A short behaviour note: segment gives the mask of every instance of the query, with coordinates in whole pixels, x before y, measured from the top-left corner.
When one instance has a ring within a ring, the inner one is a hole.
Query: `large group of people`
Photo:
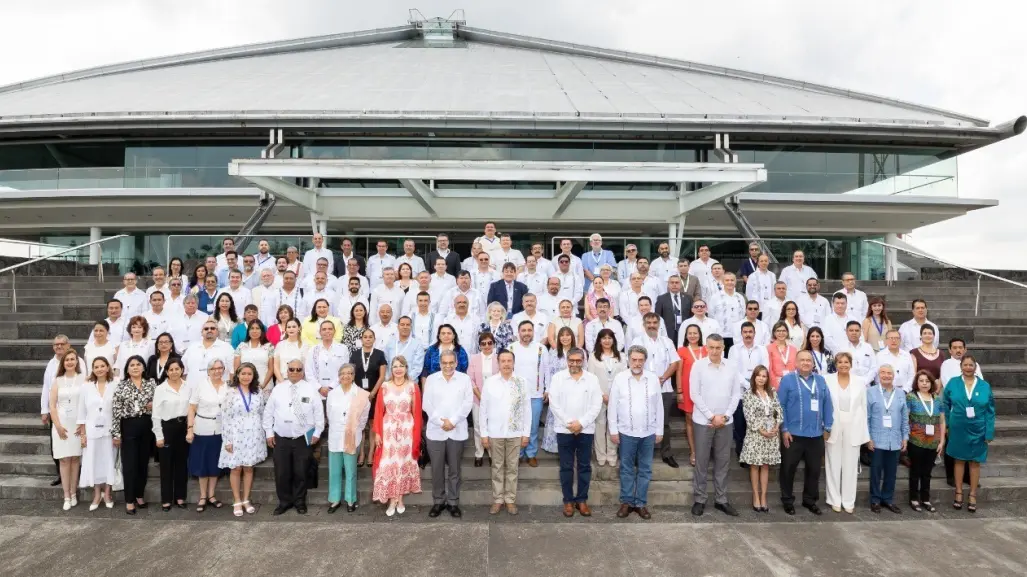
[[[465,260],[451,250],[443,233],[425,262],[408,239],[397,257],[383,239],[367,260],[355,254],[350,238],[333,254],[320,233],[302,259],[295,247],[275,258],[267,241],[240,258],[231,239],[187,275],[181,258],[152,270],[152,284],[144,290],[133,272],[124,275],[124,287],[107,304],[107,318],[98,321],[80,355],[62,334],[54,340],[54,356],[43,377],[42,420],[52,426],[52,447],[67,510],[77,505],[78,488],[95,488],[90,509],[113,506],[112,490],[123,490],[128,515],[144,507],[149,459],[159,459],[161,508],[186,507],[187,486],[194,477],[199,487],[196,511],[226,506],[217,496],[220,477],[229,476],[234,516],[252,515],[253,468],[271,457],[278,503],[273,514],[308,511],[307,490],[317,484],[319,464],[328,463],[328,513],[358,508],[357,470],[372,467],[372,501],[385,504],[388,517],[405,513],[404,497],[421,491],[421,470],[430,466],[433,505],[428,516],[459,516],[463,453],[473,445],[473,467],[491,466],[493,513],[516,514],[519,467],[538,467],[539,450],[557,455],[565,517],[592,515],[588,502],[593,465],[619,469],[619,517],[651,518],[647,493],[655,454],[670,468],[679,468],[672,436],[685,435],[693,478],[693,515],[705,514],[711,471],[714,508],[732,517],[739,513],[727,498],[731,453],[750,474],[753,511],[766,513],[770,467],[779,467],[781,507],[795,515],[794,477],[804,463],[801,506],[820,516],[820,474],[826,460],[827,503],[835,512],[854,512],[859,460],[870,465],[870,508],[895,511],[896,472],[902,461],[909,465],[909,507],[933,513],[930,478],[937,454],[950,461],[955,508],[976,511],[978,479],[995,429],[994,396],[962,339],[951,338],[947,360],[923,299],[912,301],[913,319],[896,328],[889,319],[884,300],[857,290],[852,273],[842,275],[842,288],[826,297],[801,251],[776,275],[755,242],[738,273],[729,272],[701,245],[696,261],[672,257],[669,243],[660,243],[652,262],[629,243],[620,262],[595,233],[580,258],[567,238],[550,260],[539,242],[524,256],[490,221]],[[686,416],[682,431],[670,426],[676,413]]]

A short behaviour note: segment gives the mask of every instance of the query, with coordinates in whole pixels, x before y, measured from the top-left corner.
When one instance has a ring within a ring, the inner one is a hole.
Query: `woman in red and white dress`
[[[389,517],[405,511],[403,497],[408,494],[421,492],[420,470],[417,463],[420,450],[422,420],[421,397],[416,383],[408,377],[408,365],[404,356],[398,356],[392,361],[391,370],[392,378],[382,385],[377,395],[373,425],[374,436],[373,485],[373,501],[388,503],[386,513]]]

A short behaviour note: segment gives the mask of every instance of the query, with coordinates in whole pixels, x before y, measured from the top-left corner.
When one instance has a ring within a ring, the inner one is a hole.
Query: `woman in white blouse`
[[[215,311],[211,317],[216,321],[218,330],[218,339],[224,342],[231,343],[231,335],[239,321],[238,315],[236,311],[233,297],[227,293],[222,293],[217,297]]]
[[[861,446],[870,440],[867,416],[867,387],[863,378],[851,373],[852,357],[848,352],[841,352],[835,358],[836,373],[825,375],[832,402],[834,422],[830,437],[825,444],[827,495],[826,501],[836,513],[843,509],[848,513],[853,514],[856,495],[857,474]]]
[[[184,379],[184,364],[180,358],[172,357],[165,367],[166,381],[155,388],[152,415],[153,430],[160,460],[161,501],[163,511],[170,511],[172,502],[180,509],[186,509],[185,501],[187,494],[188,470],[187,418],[189,411],[189,401],[191,390]]]
[[[784,304],[779,321],[784,322],[789,332],[788,340],[790,344],[800,351],[804,348],[807,328],[802,322],[799,315],[798,304],[790,300]]]
[[[600,267],[600,276],[603,278],[605,291],[608,293],[608,297],[611,301],[611,303],[618,302],[619,296],[621,292],[622,288],[621,284],[616,280],[613,267],[607,264],[605,264]]]
[[[85,345],[84,352],[86,367],[92,367],[94,359],[101,357],[107,360],[108,364],[113,363],[117,356],[118,346],[109,340],[110,327],[106,320],[100,320],[95,323],[92,333],[93,339]],[[118,373],[115,371],[108,375],[109,380],[116,381]]]
[[[81,473],[78,486],[82,488],[94,487],[94,495],[89,510],[94,511],[99,508],[102,494],[105,506],[109,509],[113,508],[112,484],[120,482],[120,476],[117,472],[115,466],[117,451],[114,446],[111,434],[113,398],[116,384],[111,382],[111,366],[106,358],[100,356],[90,361],[91,373],[82,388],[79,409],[78,424],[85,429],[82,436],[83,450]]]
[[[258,383],[262,393],[263,400],[266,402],[271,392],[271,382],[276,373],[274,352],[275,348],[268,340],[263,324],[256,320],[250,322],[247,328],[247,339],[238,345],[235,352],[234,361],[234,367],[237,372],[242,363],[250,363],[256,368],[258,376]]]
[[[297,360],[304,361],[308,349],[301,339],[301,322],[297,319],[293,318],[286,322],[286,336],[275,346],[274,353],[274,369],[276,377],[276,381],[280,383],[285,382],[287,379],[283,372],[290,361]]]
[[[188,461],[190,475],[199,478],[200,497],[197,506],[197,512],[203,512],[207,504],[220,509],[224,504],[215,498],[216,483],[221,472],[218,464],[223,442],[222,437],[222,409],[228,389],[224,379],[226,368],[221,359],[214,359],[208,364],[207,379],[196,382],[190,393],[188,423],[188,431],[185,439],[190,445]]]
[[[564,299],[559,304],[558,308],[559,316],[551,321],[547,330],[547,342],[552,343],[556,342],[557,331],[564,327],[568,327],[575,336],[575,346],[580,348],[584,346],[584,325],[581,319],[574,316],[574,305],[570,300]]]
[[[135,316],[129,320],[127,331],[130,338],[121,341],[118,346],[116,360],[114,364],[115,375],[126,376],[125,366],[129,358],[137,355],[141,357],[146,365],[154,354],[154,344],[148,337],[149,327],[148,321],[142,316]]]
[[[603,328],[597,335],[593,356],[588,361],[587,370],[597,377],[603,397],[603,408],[600,412],[595,422],[594,449],[598,465],[617,466],[617,447],[610,438],[607,423],[607,413],[606,409],[609,401],[609,392],[615,376],[628,368],[618,349],[615,333],[610,329]]]
[[[368,392],[354,385],[355,377],[355,365],[346,363],[338,371],[339,385],[329,393],[326,403],[326,414],[328,422],[329,472],[329,504],[328,513],[335,513],[345,499],[348,513],[357,509],[357,455],[370,412],[370,397]]]
[[[57,371],[57,375],[50,388],[49,401],[49,410],[52,421],[52,443],[53,457],[59,461],[61,482],[64,495],[63,509],[67,511],[77,505],[77,494],[80,460],[86,442],[81,438],[82,428],[77,425],[80,412],[81,389],[86,377],[79,373],[79,356],[74,350],[69,350],[62,358]]]

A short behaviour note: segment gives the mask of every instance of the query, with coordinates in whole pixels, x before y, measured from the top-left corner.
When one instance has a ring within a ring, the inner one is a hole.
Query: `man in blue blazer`
[[[503,279],[492,283],[489,287],[487,298],[487,304],[497,302],[507,309],[507,319],[523,310],[522,297],[530,291],[524,283],[516,281],[517,269],[513,263],[507,262],[502,268]]]
[[[780,428],[782,435],[782,460],[779,478],[784,511],[791,516],[795,514],[793,487],[794,478],[800,461],[805,464],[804,486],[802,496],[802,505],[816,516],[822,513],[817,504],[819,497],[819,482],[825,451],[825,441],[829,438],[833,423],[833,407],[828,387],[823,376],[813,373],[813,359],[810,351],[800,351],[796,357],[796,371],[785,375],[779,385],[778,396],[782,409],[783,422]]]

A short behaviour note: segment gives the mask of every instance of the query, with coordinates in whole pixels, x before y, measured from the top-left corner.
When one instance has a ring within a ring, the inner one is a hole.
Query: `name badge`
[[[598,276],[601,272],[601,267],[595,267],[594,270],[594,275]]]
[[[310,397],[302,397],[301,399],[301,403],[308,404],[310,403]]]
[[[366,377],[362,379],[361,384],[362,388],[366,390],[367,389],[369,389],[369,381]]]
[[[892,417],[889,415],[884,415],[883,418],[883,427],[888,429],[892,428]]]
[[[884,342],[885,341],[879,340],[877,342],[879,351],[881,349],[882,349],[886,348]]]
[[[974,407],[969,406],[967,407],[966,408],[966,416],[971,419],[975,418],[975,412]]]
[[[206,312],[209,314],[213,314],[215,306],[213,302],[208,302],[206,306]]]
[[[675,315],[675,323],[678,325],[680,325],[682,321],[682,318],[680,314],[676,314],[678,315]]]
[[[810,410],[813,412],[818,412],[819,410],[819,400],[815,398],[810,400]]]
[[[323,377],[322,376],[321,381],[325,383],[330,383],[331,381],[331,377]]]
[[[933,436],[935,434],[934,425],[932,424],[929,424],[925,425],[925,434],[929,436]]]

